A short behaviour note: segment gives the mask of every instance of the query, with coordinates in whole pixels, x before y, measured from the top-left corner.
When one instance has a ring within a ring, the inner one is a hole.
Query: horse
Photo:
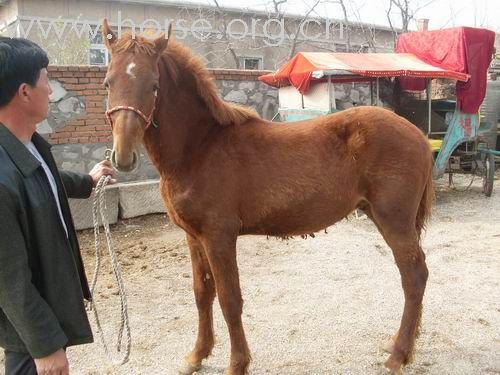
[[[237,237],[243,235],[261,235],[285,237],[311,234],[324,229],[343,219],[356,209],[362,210],[372,220],[391,249],[400,273],[404,297],[404,310],[399,328],[393,337],[385,367],[395,373],[412,360],[422,312],[422,302],[428,276],[424,253],[421,247],[421,234],[430,215],[434,194],[432,182],[432,155],[427,140],[417,127],[389,110],[375,107],[357,107],[311,120],[284,124],[263,120],[252,109],[224,102],[219,96],[212,76],[191,50],[171,38],[171,29],[155,39],[147,35],[116,35],[104,19],[102,28],[106,46],[112,56],[103,85],[108,89],[108,118],[113,134],[112,164],[120,171],[130,171],[137,167],[139,146],[143,145],[160,176],[160,191],[170,220],[184,230],[192,264],[194,294],[199,318],[196,342],[179,370],[180,374],[191,374],[202,368],[202,361],[210,355],[214,346],[213,303],[217,295],[229,333],[231,347],[228,375],[246,374],[251,358],[242,322],[243,303],[237,263]]]

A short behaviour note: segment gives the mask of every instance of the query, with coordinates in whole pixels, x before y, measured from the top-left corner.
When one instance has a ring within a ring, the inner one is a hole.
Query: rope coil
[[[129,361],[131,346],[131,335],[129,323],[127,299],[120,267],[115,250],[113,246],[108,220],[106,216],[107,209],[105,197],[105,188],[111,178],[110,176],[103,176],[99,181],[94,191],[92,216],[93,216],[96,258],[94,273],[91,284],[91,292],[92,298],[89,305],[89,309],[93,310],[96,324],[102,345],[107,356],[114,365],[122,365]],[[124,329],[125,331],[125,351],[121,357],[116,359],[111,353],[104,335],[95,302],[94,295],[96,285],[101,264],[101,247],[99,223],[99,214],[102,223],[113,270],[118,286],[121,304],[121,320],[116,347],[117,352],[121,351],[123,345],[122,341]]]

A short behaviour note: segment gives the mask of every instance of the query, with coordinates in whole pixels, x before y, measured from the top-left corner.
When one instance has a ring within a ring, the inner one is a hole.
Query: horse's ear
[[[167,46],[168,42],[168,40],[163,33],[159,37],[154,40],[155,48],[157,54],[160,56]]]
[[[112,47],[118,39],[116,35],[111,29],[108,23],[108,22],[107,18],[104,18],[102,26],[102,37],[107,48],[111,51]]]
[[[154,42],[155,44],[155,48],[158,55],[160,55],[164,51],[168,44],[168,42],[172,35],[172,25],[170,22],[167,33],[166,35],[162,34],[157,38],[156,38]]]

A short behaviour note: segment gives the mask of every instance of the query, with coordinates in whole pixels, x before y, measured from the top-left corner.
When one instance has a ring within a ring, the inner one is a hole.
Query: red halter
[[[131,111],[137,114],[144,121],[145,125],[144,130],[147,130],[151,124],[156,128],[158,127],[154,121],[153,116],[156,106],[156,92],[155,95],[155,99],[154,103],[153,108],[149,117],[148,117],[140,110],[134,107],[130,106],[123,106],[123,105],[112,107],[114,108],[108,109],[105,113],[106,117],[110,125],[111,129],[113,129],[113,122],[111,116],[112,113],[122,110],[126,110]]]

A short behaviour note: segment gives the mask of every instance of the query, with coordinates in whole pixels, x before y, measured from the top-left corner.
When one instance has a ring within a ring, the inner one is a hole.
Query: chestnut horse
[[[278,124],[261,119],[254,111],[222,101],[212,78],[199,59],[183,45],[162,35],[154,40],[145,36],[115,35],[105,19],[103,26],[104,39],[112,56],[104,84],[109,90],[107,115],[113,130],[112,164],[119,170],[128,172],[137,166],[139,145],[144,145],[161,178],[160,188],[170,219],[185,231],[192,261],[193,285],[199,320],[197,340],[180,373],[191,374],[199,369],[214,347],[212,304],[217,295],[229,331],[231,347],[228,374],[246,374],[251,357],[242,322],[243,301],[240,288],[236,248],[238,235],[255,234],[282,237],[309,234],[323,229],[344,218],[357,208],[363,210],[375,224],[392,251],[401,276],[405,300],[400,328],[394,336],[386,366],[391,372],[396,372],[411,360],[422,314],[422,301],[428,273],[420,241],[420,234],[430,213],[433,197],[431,152],[426,138],[414,125],[390,111],[374,107],[359,107],[311,120],[296,123]]]

